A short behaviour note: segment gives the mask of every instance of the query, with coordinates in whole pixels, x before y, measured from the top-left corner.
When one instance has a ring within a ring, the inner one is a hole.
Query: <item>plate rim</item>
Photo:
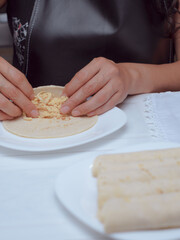
[[[28,152],[48,152],[52,151],[63,150],[79,146],[96,141],[105,137],[117,131],[123,127],[127,122],[127,116],[125,112],[121,109],[119,107],[115,107],[113,108],[107,112],[99,116],[98,117],[97,123],[91,128],[86,131],[82,132],[82,134],[92,130],[92,129],[96,127],[99,121],[103,121],[103,118],[111,111],[118,111],[118,115],[119,113],[121,116],[122,122],[121,120],[118,124],[117,122],[117,127],[112,129],[105,133],[92,138],[85,141],[81,142],[80,143],[75,141],[74,144],[66,144],[66,145],[62,147],[58,147],[56,146],[54,147],[38,149],[37,147],[31,146],[31,147],[27,145],[22,147],[18,145],[5,142],[2,142],[0,138],[0,146],[5,148],[8,149],[19,151]],[[0,122],[0,131],[5,131],[9,134],[12,134],[13,137],[16,137],[26,141],[26,139],[28,139],[27,141],[31,141],[35,140],[36,142],[36,143],[33,144],[37,144],[37,140],[38,141],[43,141],[47,144],[48,141],[55,141],[59,139],[59,142],[63,141],[64,138],[68,139],[68,137],[75,137],[78,135],[79,137],[81,133],[70,136],[68,136],[63,138],[59,138],[39,139],[25,138],[23,137],[17,136],[7,131],[3,126],[2,122]]]
[[[163,234],[160,232],[163,232],[167,234],[167,232],[174,232],[178,231],[178,236],[173,236],[172,235],[172,240],[177,238],[178,237],[179,240],[180,236],[180,228],[158,230],[133,231],[117,233],[110,234],[106,234],[103,227],[103,224],[100,223],[96,217],[94,220],[98,225],[94,227],[95,223],[93,223],[93,226],[86,221],[82,220],[88,218],[86,217],[88,216],[83,216],[83,219],[82,218],[77,216],[76,211],[72,211],[66,204],[66,203],[61,197],[58,190],[60,185],[59,182],[61,183],[62,181],[62,177],[67,175],[67,172],[71,171],[74,167],[77,169],[79,165],[82,165],[89,169],[92,164],[94,160],[89,158],[88,162],[81,160],[81,161],[70,166],[65,169],[60,173],[56,179],[54,186],[54,190],[58,200],[63,207],[67,211],[71,214],[83,224],[87,226],[94,231],[105,236],[106,237],[110,237],[110,239],[128,240],[133,239],[131,234],[153,234],[152,236],[156,233],[158,233]],[[132,146],[132,150],[128,151],[127,148],[119,153],[134,152],[163,149],[174,148],[180,147],[180,143],[159,142],[160,146],[161,147],[154,148],[140,149],[142,145],[149,145],[153,143],[149,143],[134,145]],[[105,154],[113,154],[113,152],[111,151],[110,151]],[[100,153],[96,153],[95,156],[101,155]],[[160,240],[164,239],[162,235],[159,239]],[[119,152],[114,150],[114,154],[116,154]],[[87,178],[82,182],[87,182]],[[154,145],[158,143],[154,142],[153,142]],[[139,239],[136,236],[135,240]],[[149,239],[147,235],[146,239]],[[79,199],[79,203],[80,201],[82,199]],[[169,237],[168,240],[170,240],[170,238]],[[166,237],[165,240],[167,240],[167,239]],[[92,178],[93,180],[93,175]]]

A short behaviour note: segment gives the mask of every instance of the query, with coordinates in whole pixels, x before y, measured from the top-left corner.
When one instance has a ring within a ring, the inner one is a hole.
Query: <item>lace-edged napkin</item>
[[[180,92],[167,92],[163,93],[147,94],[145,97],[145,114],[146,122],[148,126],[151,136],[156,139],[160,141],[180,142]]]

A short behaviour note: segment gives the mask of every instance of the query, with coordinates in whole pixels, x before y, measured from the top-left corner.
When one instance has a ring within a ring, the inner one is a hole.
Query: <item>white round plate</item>
[[[99,117],[97,123],[91,128],[84,132],[75,135],[62,138],[39,139],[35,139],[20,137],[10,133],[2,127],[4,126],[0,122],[0,146],[12,149],[24,151],[48,151],[64,149],[81,145],[87,143],[91,142],[104,137],[116,131],[125,125],[126,121],[127,121],[125,113],[121,110],[116,107],[100,116]]]
[[[169,240],[180,239],[180,229],[173,229],[150,231],[145,231],[127,232],[107,235],[104,231],[103,226],[96,217],[97,207],[97,192],[96,179],[92,177],[91,169],[94,159],[85,159],[79,162],[68,168],[61,173],[57,179],[55,186],[55,190],[58,198],[63,206],[70,212],[79,220],[97,232],[105,235],[110,237],[110,239],[133,240]],[[169,148],[180,147],[180,144],[160,143],[147,144],[139,145],[125,149],[120,152],[135,152],[143,150],[162,149]]]

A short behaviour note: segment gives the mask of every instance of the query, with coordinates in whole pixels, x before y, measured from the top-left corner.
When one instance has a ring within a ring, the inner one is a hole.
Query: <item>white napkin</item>
[[[180,142],[180,92],[167,92],[163,93],[147,94],[145,98],[145,114],[146,122],[147,124],[152,137],[156,138],[157,140],[173,142]]]

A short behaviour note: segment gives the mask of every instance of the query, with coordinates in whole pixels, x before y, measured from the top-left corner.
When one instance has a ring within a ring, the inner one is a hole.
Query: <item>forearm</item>
[[[173,63],[167,64],[158,65],[148,64],[125,63],[126,67],[128,70],[129,88],[129,95],[144,93],[156,92],[169,91],[176,91],[180,90],[180,61],[178,61]]]

